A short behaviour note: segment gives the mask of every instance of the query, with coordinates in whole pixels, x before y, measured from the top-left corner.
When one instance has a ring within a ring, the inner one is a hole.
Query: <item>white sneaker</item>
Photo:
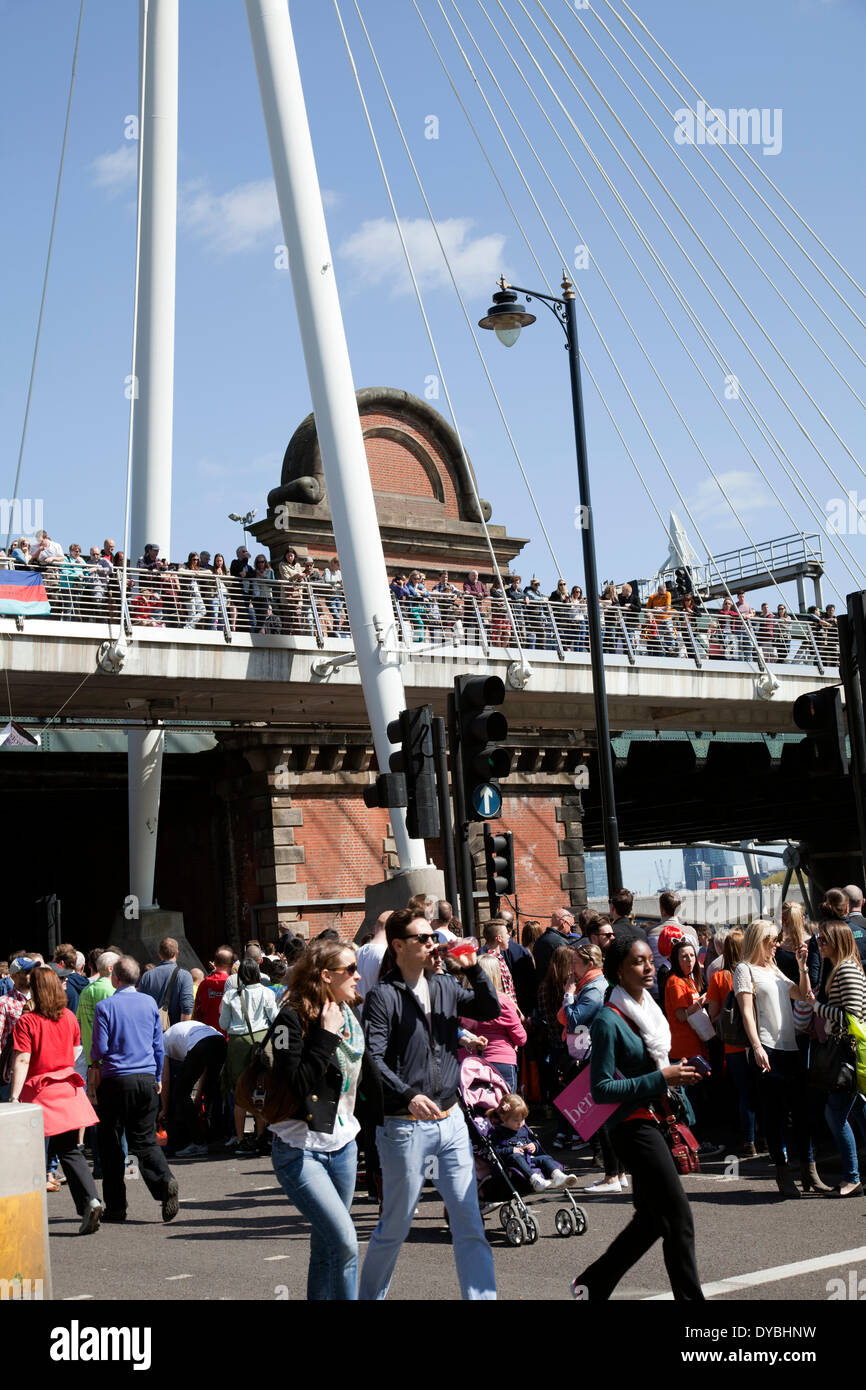
[[[583,1188],[583,1192],[588,1193],[617,1194],[623,1191],[619,1178],[611,1180],[599,1180]]]
[[[621,1191],[625,1192],[629,1192],[629,1177],[625,1174],[621,1174],[619,1177]]]
[[[88,1203],[81,1215],[81,1223],[79,1229],[79,1235],[87,1235],[95,1232],[99,1229],[100,1220],[104,1210],[103,1204],[98,1197],[94,1197]]]
[[[532,1189],[536,1192],[546,1191],[552,1185],[550,1180],[545,1179],[542,1174],[536,1172],[531,1175],[530,1182]]]
[[[556,1169],[551,1175],[550,1183],[556,1189],[563,1188],[566,1184],[566,1175],[562,1169]]]

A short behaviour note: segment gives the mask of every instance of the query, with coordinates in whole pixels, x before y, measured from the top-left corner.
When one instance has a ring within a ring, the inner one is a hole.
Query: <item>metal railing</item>
[[[689,567],[694,588],[703,593],[724,584],[734,593],[739,583],[766,574],[788,574],[798,570],[804,575],[811,573],[816,565],[823,571],[822,543],[820,533],[796,533],[752,546],[745,546],[715,555],[712,564],[700,564]],[[673,566],[661,574],[669,588],[675,583],[676,571]],[[643,581],[641,585],[642,597],[652,589],[651,581]]]
[[[51,612],[33,616],[63,622],[97,624],[118,631],[151,628],[220,633],[227,643],[243,632],[270,639],[309,638],[319,647],[352,644],[342,585],[302,579],[286,580],[265,576],[217,576],[208,571],[128,569],[126,592],[122,592],[122,571],[87,564],[43,566],[39,571]],[[794,617],[781,622],[775,615],[744,620],[736,613],[706,608],[690,613],[677,609],[630,609],[602,602],[603,650],[611,657],[624,657],[632,666],[653,658],[699,667],[718,662],[743,661],[754,665],[807,664],[821,672],[838,666],[838,638],[835,622]],[[395,641],[409,655],[419,658],[448,649],[473,649],[483,656],[516,651],[518,644],[528,653],[549,653],[561,662],[589,658],[589,635],[586,606],[523,594],[511,601],[500,595],[478,596],[471,592],[428,590],[411,598],[391,596]],[[18,617],[19,630],[33,619]],[[0,557],[0,567],[11,568],[11,562]]]

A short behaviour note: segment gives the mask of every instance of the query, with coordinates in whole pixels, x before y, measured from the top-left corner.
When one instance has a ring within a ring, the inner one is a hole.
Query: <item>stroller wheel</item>
[[[538,1240],[539,1234],[539,1228],[532,1216],[527,1215],[524,1219],[524,1223],[526,1231],[526,1243],[532,1245]]]
[[[514,1219],[514,1213],[511,1205],[505,1204],[500,1208],[499,1217],[503,1229],[507,1228],[509,1222]]]
[[[588,1223],[586,1212],[581,1206],[575,1205],[572,1214],[575,1225],[575,1231],[577,1235],[582,1235],[586,1232]]]
[[[524,1233],[522,1225],[519,1220],[512,1218],[507,1223],[505,1227],[505,1233],[509,1244],[514,1247],[520,1247],[524,1242]]]
[[[574,1234],[577,1228],[577,1225],[571,1210],[566,1207],[562,1207],[556,1212],[555,1221],[555,1228],[557,1233],[560,1237],[567,1238]]]

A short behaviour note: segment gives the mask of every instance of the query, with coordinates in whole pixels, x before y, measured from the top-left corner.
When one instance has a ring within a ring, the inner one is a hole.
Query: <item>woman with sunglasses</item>
[[[779,1191],[784,1198],[800,1198],[800,1193],[788,1166],[785,1144],[786,1122],[789,1114],[800,1164],[801,1182],[805,1193],[820,1184],[811,1155],[806,1095],[802,1083],[794,1022],[793,999],[806,1000],[803,978],[794,986],[775,964],[779,930],[773,922],[759,919],[750,924],[744,934],[741,963],[735,967],[733,985],[757,1073],[757,1094],[763,1103],[765,1133]],[[798,960],[806,961],[807,947],[799,947]]]
[[[298,1103],[297,1118],[271,1123],[273,1169],[288,1199],[312,1224],[307,1301],[348,1301],[357,1299],[358,1241],[350,1213],[357,1177],[357,1137],[362,1126],[356,1114],[360,1089],[381,1124],[381,1083],[366,1050],[363,1031],[351,1008],[361,1000],[356,987],[357,967],[354,947],[339,941],[315,940],[296,965],[275,1032],[274,1071],[285,1080]]]
[[[819,926],[818,945],[822,960],[831,966],[824,989],[827,1002],[819,1003],[811,988],[805,946],[798,953],[802,984],[815,1014],[828,1021],[834,1036],[844,1036],[848,1030],[848,1014],[852,1015],[862,1023],[866,1020],[866,979],[853,933],[846,923],[826,917]],[[857,1093],[829,1092],[826,1099],[825,1116],[842,1160],[845,1176],[843,1183],[834,1190],[834,1195],[841,1197],[859,1196],[863,1193],[858,1166],[856,1142],[848,1119],[855,1104],[860,1102]],[[822,915],[826,914],[833,904],[824,902],[822,906]]]

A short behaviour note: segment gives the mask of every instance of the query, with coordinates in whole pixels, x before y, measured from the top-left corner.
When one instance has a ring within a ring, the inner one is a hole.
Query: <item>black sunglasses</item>
[[[344,967],[335,968],[335,973],[345,973],[351,977],[358,974],[358,967],[356,961]]]
[[[436,939],[434,933],[424,933],[405,935],[400,939],[407,941],[416,940],[428,945],[432,944]]]

